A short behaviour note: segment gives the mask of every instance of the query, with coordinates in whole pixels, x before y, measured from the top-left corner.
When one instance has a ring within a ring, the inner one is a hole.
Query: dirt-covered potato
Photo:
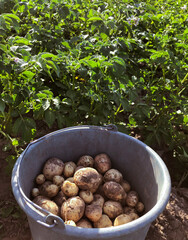
[[[86,167],[87,168],[82,168],[75,172],[74,177],[74,181],[75,183],[80,189],[85,190],[90,190],[93,194],[93,189],[96,189],[96,191],[98,187],[100,182],[100,178],[99,174],[94,168]]]
[[[73,176],[76,168],[77,167],[75,163],[71,161],[68,162],[67,161],[64,165],[64,168],[63,173],[66,178],[71,177]]]
[[[113,181],[118,183],[122,183],[121,182],[123,178],[122,174],[117,170],[115,169],[111,169],[107,171],[104,175],[104,182]]]
[[[79,220],[76,225],[77,227],[88,228],[93,228],[92,224],[88,219],[84,218],[80,220]]]
[[[126,194],[122,186],[118,183],[111,181],[104,183],[103,188],[105,196],[110,199],[115,201],[119,201],[123,200],[126,196]]]
[[[32,197],[36,197],[40,195],[40,192],[38,188],[33,188],[31,191],[31,193]]]
[[[39,174],[36,178],[35,180],[38,185],[40,185],[44,183],[46,179],[45,178],[44,174]]]
[[[59,209],[56,203],[50,200],[49,198],[39,195],[40,196],[35,197],[33,201],[36,204],[42,208],[50,212],[55,215],[58,215]]]
[[[125,208],[124,206],[123,213],[129,215],[131,213],[136,213],[136,212],[135,208],[130,207],[126,206]]]
[[[72,197],[68,199],[62,204],[61,211],[61,216],[65,222],[66,221],[71,220],[75,222],[75,223],[77,222],[83,217],[85,209],[85,204],[83,200],[78,196],[74,197]]]
[[[126,193],[130,191],[131,187],[129,183],[127,181],[123,180],[121,183],[121,185]]]
[[[57,175],[53,177],[53,183],[58,186],[60,187],[64,181],[65,179],[61,176]]]
[[[63,222],[67,225],[73,226],[76,227],[76,223],[74,221],[70,220]]]
[[[111,161],[108,155],[104,153],[103,153],[96,155],[94,159],[94,167],[96,168],[98,172],[103,174],[108,171],[111,167]]]
[[[97,228],[101,228],[112,227],[112,222],[108,216],[104,214],[103,214],[100,219],[96,222],[94,222],[94,227]]]
[[[121,204],[119,202],[113,201],[107,201],[104,203],[103,210],[106,215],[108,215],[109,218],[113,219],[117,217],[119,215],[123,213],[123,209]]]
[[[128,215],[133,219],[131,220],[135,220],[139,218],[138,214],[137,214],[133,212]]]
[[[55,175],[62,175],[64,167],[64,165],[63,161],[57,158],[54,157],[49,159],[45,162],[45,164],[43,168],[43,173],[46,179],[51,180],[52,180]]]
[[[61,188],[61,189],[66,196],[71,197],[76,196],[78,194],[79,190],[78,186],[74,183],[67,180],[65,180],[62,185]]]
[[[73,183],[74,183],[74,178],[72,177],[70,177],[65,180]]]
[[[99,205],[102,209],[105,201],[103,197],[104,196],[102,196],[99,194],[95,194],[93,195],[94,197],[92,203],[92,204]]]
[[[75,170],[76,173],[79,169],[84,168],[86,167],[81,166],[77,166]]]
[[[60,206],[64,203],[63,202],[67,200],[67,196],[61,191],[59,191],[57,195],[53,198],[53,201],[59,206]]]
[[[40,195],[41,195],[51,198],[56,196],[59,190],[59,187],[51,182],[52,181],[46,181],[39,187]]]
[[[89,167],[93,168],[94,164],[94,160],[91,156],[87,155],[83,155],[85,156],[81,156],[78,161],[77,164],[77,166]]]
[[[99,205],[91,204],[89,205],[87,205],[85,209],[85,215],[89,220],[93,222],[97,222],[101,217],[102,215],[102,209]]]
[[[123,214],[119,215],[119,216],[115,218],[114,222],[114,226],[117,226],[131,222],[132,220],[131,216],[126,214]]]
[[[94,198],[92,192],[88,190],[82,190],[79,192],[79,196],[83,199],[86,204],[90,204],[93,200]]]
[[[138,195],[136,191],[130,191],[130,193],[129,191],[125,200],[127,205],[130,207],[135,207],[137,205],[138,201]]]
[[[144,210],[144,204],[142,202],[138,202],[135,207],[135,208],[138,213],[142,213]]]

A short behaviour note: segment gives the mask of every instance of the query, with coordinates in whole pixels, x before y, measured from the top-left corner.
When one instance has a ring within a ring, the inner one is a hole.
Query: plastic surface
[[[150,227],[151,222],[155,220],[164,209],[168,201],[170,195],[171,185],[170,177],[167,169],[161,158],[149,147],[138,140],[127,135],[117,131],[116,126],[111,125],[106,127],[88,126],[81,126],[63,129],[49,134],[29,144],[25,151],[21,155],[18,159],[14,167],[12,174],[12,187],[15,198],[20,206],[27,215],[32,235],[33,240],[70,240],[82,240],[90,239],[95,240],[99,239],[118,240],[144,240]],[[145,214],[138,219],[127,224],[111,228],[91,229],[86,229],[65,225],[62,219],[42,209],[30,200],[30,192],[33,186],[36,175],[41,172],[44,162],[51,157],[57,157],[65,161],[77,161],[80,156],[87,154],[94,156],[103,152],[107,153],[110,157],[112,161],[112,167],[121,171],[125,179],[129,181],[133,189],[137,191],[140,197],[140,200],[144,202],[145,206]]]

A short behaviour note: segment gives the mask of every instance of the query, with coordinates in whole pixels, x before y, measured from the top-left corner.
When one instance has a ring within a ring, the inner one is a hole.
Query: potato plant
[[[64,163],[61,159],[54,157],[46,160],[43,167],[42,172],[37,175],[35,179],[35,185],[31,191],[31,199],[37,204],[52,213],[59,216],[64,220],[65,224],[83,228],[103,228],[121,225],[135,220],[144,214],[144,203],[141,202],[137,192],[131,188],[131,184],[124,179],[122,173],[116,169],[112,168],[111,158],[106,153],[101,153],[93,157],[86,155],[84,155],[74,161]]]

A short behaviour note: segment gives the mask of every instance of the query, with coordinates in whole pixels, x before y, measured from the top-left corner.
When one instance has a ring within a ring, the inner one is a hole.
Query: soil
[[[7,164],[5,158],[11,154],[11,152],[3,152],[1,149],[4,144],[4,140],[0,138],[0,174],[1,178],[0,185],[0,240],[31,240],[31,235],[26,215],[23,211],[19,209],[18,205],[15,200],[11,190],[11,178],[10,174],[7,174],[6,171]],[[188,240],[188,188],[180,188],[172,187],[172,189],[170,197],[169,202],[166,207],[162,214],[152,223],[146,238],[146,240]]]

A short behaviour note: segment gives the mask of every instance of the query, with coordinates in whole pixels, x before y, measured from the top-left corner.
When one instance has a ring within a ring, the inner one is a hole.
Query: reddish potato
[[[133,191],[130,191],[127,195],[126,200],[125,200],[127,205],[130,207],[135,207],[137,205],[138,201],[138,196],[137,192]]]
[[[106,197],[110,199],[115,201],[119,201],[123,200],[126,196],[126,194],[124,190],[120,184],[112,181],[108,181],[110,182],[106,182],[103,186],[104,193]]]
[[[78,161],[77,164],[77,166],[89,167],[93,168],[94,163],[94,159],[90,156],[88,155],[83,155],[85,156],[81,156]]]
[[[103,174],[111,168],[111,161],[108,155],[104,153],[100,153],[102,154],[97,154],[99,155],[95,156],[94,161],[94,166],[97,170],[98,172]]]
[[[121,182],[123,178],[122,174],[117,170],[115,169],[111,169],[107,171],[104,175],[104,180],[105,182],[112,181],[119,183],[121,183]]]

